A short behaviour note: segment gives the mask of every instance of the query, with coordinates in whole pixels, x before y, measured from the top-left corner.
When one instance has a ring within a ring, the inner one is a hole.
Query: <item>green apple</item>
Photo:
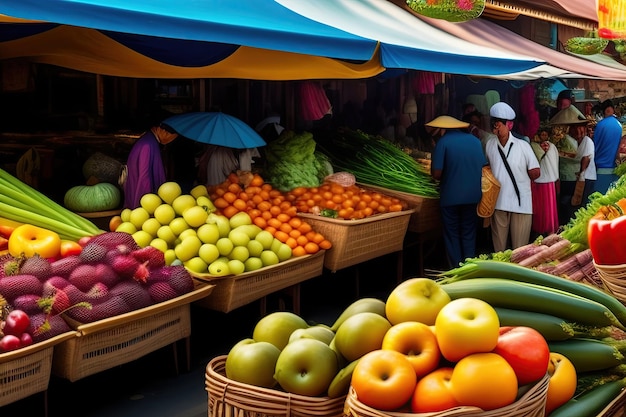
[[[137,207],[131,211],[129,221],[138,229],[136,230],[141,230],[143,223],[151,217],[147,210],[142,207]]]
[[[391,327],[391,323],[385,318],[376,313],[370,312],[362,312],[354,315],[345,320],[337,329],[334,343],[337,349],[345,359],[351,362],[374,350],[381,349],[383,339],[386,333]]]
[[[166,241],[162,239],[157,237],[158,238],[153,238],[151,242],[150,241],[150,246],[154,247],[158,249],[162,252],[164,253],[169,249],[169,245]]]
[[[316,339],[300,338],[286,345],[281,351],[276,364],[274,378],[285,391],[295,394],[309,396],[320,396],[327,392],[329,386],[338,371],[337,359],[334,351],[325,343]]]
[[[250,237],[243,231],[239,228],[234,228],[229,232],[228,237],[232,242],[235,246],[246,246],[250,240]]]
[[[123,222],[129,222],[130,220],[130,214],[132,210],[129,208],[125,208],[120,212],[120,216]]]
[[[190,193],[193,197],[197,199],[202,196],[208,197],[209,194],[207,189],[205,185],[201,184],[200,184],[190,189]]]
[[[303,338],[307,338],[319,340],[323,342],[329,346],[336,334],[328,327],[319,325],[315,325],[304,329],[297,329],[290,335],[289,342],[290,343],[297,339]]]
[[[279,240],[278,239],[274,239],[270,248],[273,252],[278,253],[278,251],[283,243]]]
[[[143,248],[149,245],[153,238],[153,236],[149,233],[143,230],[139,230],[131,235],[137,244],[138,245]]]
[[[281,350],[287,345],[291,333],[297,329],[303,329],[309,327],[305,320],[297,314],[286,311],[278,311],[266,315],[259,320],[254,327],[252,337],[256,342],[265,341],[271,343]]]
[[[216,276],[223,276],[228,275],[231,273],[230,272],[227,261],[217,259],[210,264],[209,263],[208,270],[209,274]]]
[[[255,237],[254,240],[259,241],[262,245],[264,250],[270,250],[271,248],[272,242],[274,241],[274,237],[270,232],[265,230],[261,230]]]
[[[195,205],[185,209],[182,215],[185,220],[190,226],[195,228],[199,227],[204,224],[205,224],[208,217],[208,213],[204,209],[204,208],[200,206]]]
[[[176,259],[177,261],[176,255],[174,249],[168,249],[164,252],[164,256],[166,265],[172,265],[172,264]]]
[[[275,252],[278,258],[279,262],[282,262],[287,260],[291,258],[292,256],[292,250],[287,244],[280,242],[280,245],[277,251]]]
[[[234,246],[233,242],[227,237],[221,237],[215,244],[221,256],[228,256],[232,250],[233,250]]]
[[[182,194],[175,199],[171,204],[173,208],[177,215],[181,216],[186,209],[192,207],[196,206],[196,199],[189,194]]]
[[[395,325],[401,322],[410,321],[417,321],[429,325],[434,325],[437,316],[442,308],[450,302],[450,297],[437,282],[429,278],[423,278],[412,278],[404,281],[395,287],[388,296],[385,309],[386,316],[391,323]]]
[[[183,263],[186,268],[193,272],[200,273],[207,273],[208,271],[208,265],[201,257],[197,256],[195,256]]]
[[[199,238],[205,243],[215,244],[220,237],[220,233],[217,224],[213,223],[205,223],[199,227],[196,231]]]
[[[276,382],[274,378],[275,366],[281,351],[269,342],[257,342],[249,338],[240,341],[233,346],[228,353],[225,366],[226,377],[235,381],[261,387],[271,388],[275,386]]]
[[[216,208],[214,204],[210,199],[208,196],[201,196],[197,197],[196,202],[197,205],[203,207],[207,213],[212,213],[216,211]]]
[[[158,236],[157,235],[157,231],[161,226],[160,222],[155,218],[151,217],[153,218],[149,218],[142,224],[141,229],[142,230],[150,234],[153,238]]]
[[[215,244],[205,243],[201,245],[198,251],[198,255],[208,264],[210,264],[219,258],[220,254],[218,249]]]
[[[178,235],[178,237],[181,241],[188,237],[193,236],[197,237],[197,234],[196,229],[190,228],[185,230]]]
[[[250,256],[244,263],[246,270],[246,272],[250,272],[253,271],[260,269],[264,266],[262,260],[258,257]]]
[[[240,211],[233,215],[229,220],[230,225],[231,229],[237,228],[238,226],[245,225],[250,225],[252,224],[252,220],[250,216],[247,212]]]
[[[270,250],[265,250],[261,252],[260,258],[263,264],[263,266],[270,266],[278,264],[280,261],[277,254],[273,252]]]
[[[174,234],[178,236],[186,230],[190,229],[190,227],[184,219],[185,218],[179,217],[175,217],[169,224],[169,225],[172,230]]]
[[[245,264],[241,261],[237,259],[232,259],[228,261],[228,267],[231,273],[232,274],[237,275],[242,273],[245,272]]]
[[[254,224],[250,224],[252,225],[242,225],[237,227],[237,229],[242,231],[248,235],[250,239],[254,239],[259,232],[263,230],[258,226]]]
[[[129,221],[124,221],[116,228],[116,232],[124,232],[132,235],[133,233],[137,232],[137,229],[135,225]]]
[[[174,234],[169,225],[162,225],[157,231],[157,237],[158,237],[164,240],[168,243],[168,245],[172,246],[174,245],[177,238],[178,237]]]
[[[156,208],[154,212],[153,217],[157,219],[162,225],[168,225],[176,217],[176,213],[171,205],[164,203]]]
[[[174,201],[176,197],[181,196],[182,190],[179,184],[171,181],[161,184],[157,190],[157,193],[159,196],[165,203],[170,204]]]
[[[261,257],[260,256],[264,249],[262,243],[254,239],[255,240],[250,240],[247,245],[250,255],[256,257]]]
[[[229,259],[234,260],[238,260],[243,263],[244,262],[250,257],[249,252],[246,246],[234,246],[230,253],[227,255]]]
[[[207,218],[207,223],[212,223],[216,224],[219,230],[220,237],[227,237],[231,230],[229,219],[225,216],[214,213],[210,213]]]
[[[158,195],[154,193],[147,193],[142,196],[140,200],[140,206],[144,208],[151,216],[157,207],[163,203],[162,199]]]
[[[203,243],[200,240],[197,236],[189,236],[185,238],[174,248],[177,258],[184,262],[196,256],[198,256],[198,252]]]

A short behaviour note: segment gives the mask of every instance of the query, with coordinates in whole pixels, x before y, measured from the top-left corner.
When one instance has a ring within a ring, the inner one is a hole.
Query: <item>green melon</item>
[[[103,211],[115,209],[119,207],[121,200],[121,191],[117,186],[110,183],[100,183],[93,185],[81,185],[70,188],[66,193],[64,197],[64,203],[65,207],[75,212],[83,213]]]

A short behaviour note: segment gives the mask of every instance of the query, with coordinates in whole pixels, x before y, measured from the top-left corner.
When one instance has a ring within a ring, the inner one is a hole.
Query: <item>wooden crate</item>
[[[205,388],[208,394],[208,417],[240,416],[245,417],[342,417],[346,396],[336,398],[322,397],[313,397],[287,393],[283,391],[244,384],[227,378],[225,372],[226,355],[222,355],[211,360],[207,366],[205,377]]]
[[[413,209],[380,214],[357,220],[334,219],[306,213],[297,214],[311,225],[315,231],[320,233],[333,244],[326,252],[324,259],[324,266],[334,272],[384,255],[402,250],[404,239]]]
[[[406,202],[413,211],[408,226],[408,231],[418,233],[423,233],[441,228],[441,219],[439,202],[439,198],[427,197],[371,185],[363,184],[364,187],[376,190],[387,195],[398,198]]]
[[[195,290],[179,297],[138,310],[88,324],[78,325],[76,336],[56,345],[52,363],[52,373],[73,382],[85,377],[137,359],[181,339],[188,338],[191,332],[190,302],[209,296],[213,289],[213,285],[198,283]]]
[[[34,394],[47,391],[51,374],[52,362],[54,347],[63,341],[75,337],[77,332],[70,331],[18,350],[0,354],[0,407],[28,397]]]
[[[292,258],[276,265],[265,267],[255,271],[222,277],[217,277],[207,274],[199,274],[191,272],[195,279],[201,280],[216,285],[210,297],[203,298],[194,304],[226,313],[260,299],[265,296],[275,292],[300,283],[304,281],[322,275],[326,251],[320,251],[315,254]]]

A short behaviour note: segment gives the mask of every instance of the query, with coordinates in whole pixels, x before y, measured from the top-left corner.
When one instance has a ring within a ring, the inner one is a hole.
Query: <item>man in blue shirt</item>
[[[469,128],[469,123],[463,122],[449,116],[440,116],[425,125],[440,129],[441,138],[437,142],[432,154],[431,171],[433,178],[440,181],[440,201],[444,239],[448,260],[451,267],[457,267],[464,259],[475,257],[476,235],[478,223],[477,206],[482,196],[481,182],[482,174],[482,167],[487,164],[480,140],[471,134],[461,130]]]
[[[595,130],[593,139],[595,147],[595,160],[597,176],[595,183],[594,191],[600,192],[602,194],[606,193],[611,183],[618,179],[614,172],[619,144],[622,137],[622,126],[615,115],[615,111],[612,101],[608,99],[601,103],[601,108],[604,113],[604,118],[597,123]]]

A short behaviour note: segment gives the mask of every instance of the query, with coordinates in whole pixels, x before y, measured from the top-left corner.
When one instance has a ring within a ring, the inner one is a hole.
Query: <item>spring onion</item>
[[[102,232],[95,224],[55,202],[48,197],[21,181],[4,170],[0,169],[0,212],[4,218],[23,223],[27,223],[53,231],[59,234],[61,238],[76,241],[82,237],[96,235]]]
[[[318,143],[318,147],[330,160],[335,172],[340,171],[350,172],[355,175],[357,182],[427,197],[438,197],[439,193],[436,182],[432,178],[417,161],[392,143],[381,137],[372,136],[360,131],[354,131],[344,128],[329,138],[327,148]]]

